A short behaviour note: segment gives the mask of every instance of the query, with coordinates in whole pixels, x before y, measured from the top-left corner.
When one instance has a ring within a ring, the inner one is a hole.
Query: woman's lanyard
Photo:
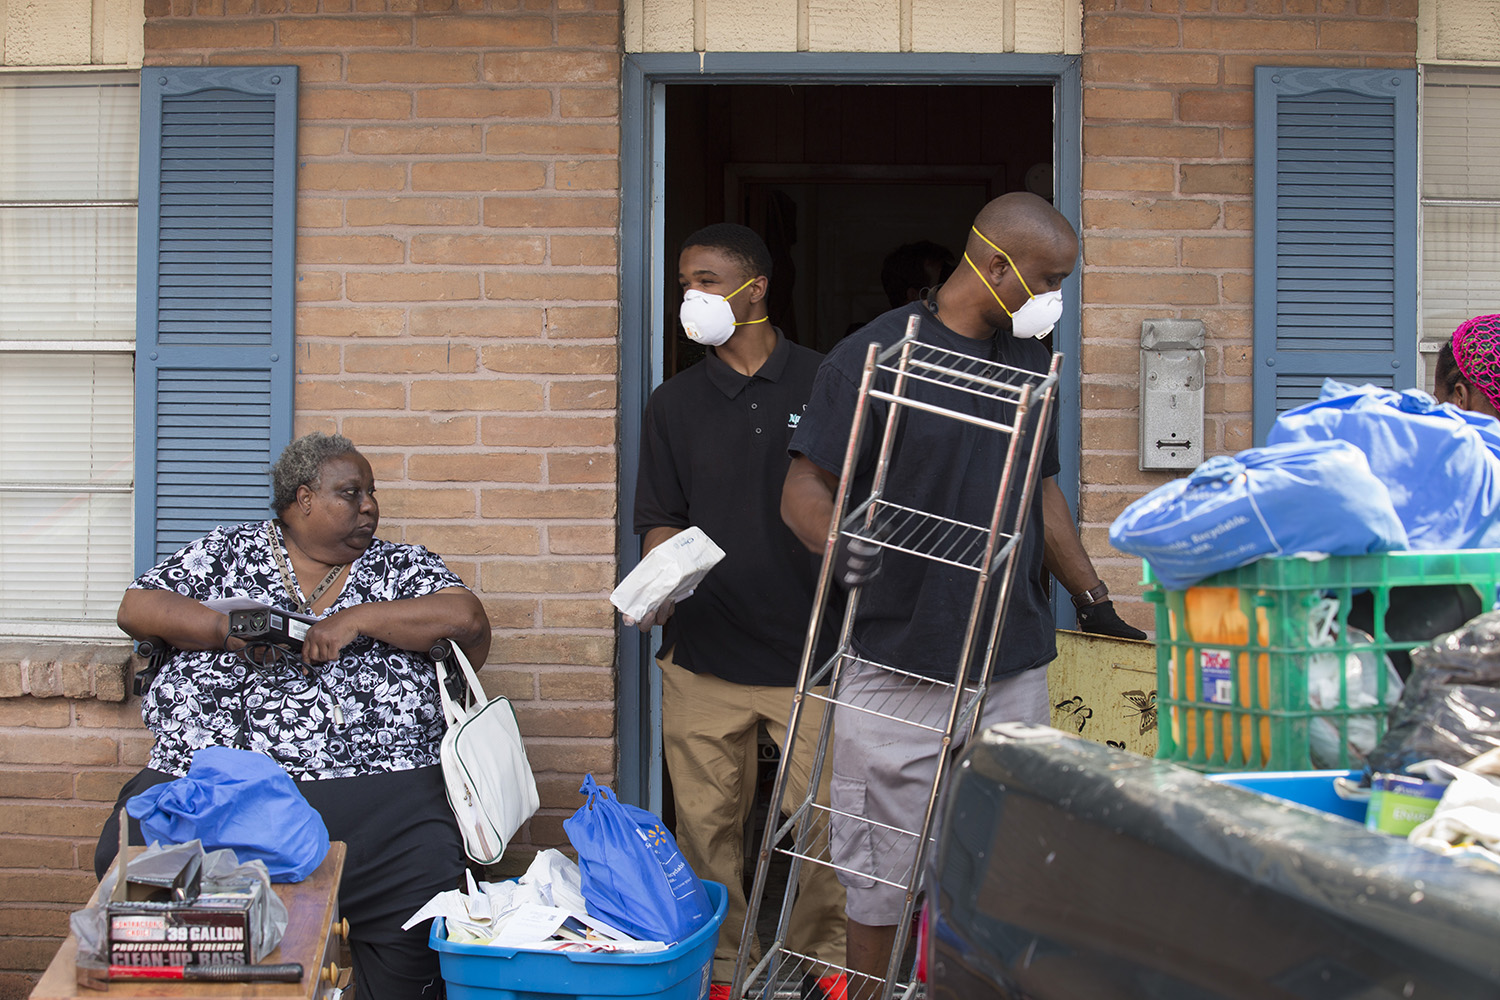
[[[309,597],[303,598],[299,587],[283,553],[282,546],[274,527],[275,521],[266,521],[266,530],[271,549],[287,592],[298,604],[295,610],[299,613],[307,614],[311,607],[330,586],[348,564],[341,564],[333,567]]]

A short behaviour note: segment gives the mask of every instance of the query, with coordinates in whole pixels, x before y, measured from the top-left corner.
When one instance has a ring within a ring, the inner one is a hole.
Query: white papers
[[[559,851],[550,849],[539,852],[519,882],[535,886],[539,898],[546,904],[578,913],[585,913],[585,902],[581,888],[581,874],[577,865]]]
[[[627,625],[644,619],[668,600],[679,601],[691,595],[710,569],[726,555],[699,527],[694,526],[678,533],[656,547],[621,581],[610,596],[611,603],[628,619]]]
[[[665,950],[665,942],[639,941],[586,913],[580,886],[581,880],[577,865],[556,850],[540,851],[525,875],[515,882],[477,883],[470,872],[467,891],[453,890],[437,894],[402,926],[404,930],[432,917],[444,917],[449,941],[528,950],[645,953]]]

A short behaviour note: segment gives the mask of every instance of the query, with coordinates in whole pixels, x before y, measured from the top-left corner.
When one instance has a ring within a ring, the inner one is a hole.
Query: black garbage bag
[[[1403,773],[1406,766],[1422,760],[1437,759],[1458,766],[1500,745],[1500,612],[1488,612],[1412,651],[1413,670],[1401,698],[1392,712],[1387,732],[1366,760],[1370,772]]]
[[[1425,684],[1472,684],[1500,688],[1500,612],[1492,611],[1477,616],[1452,631],[1437,637],[1429,645],[1413,649],[1413,687]]]
[[[1428,689],[1425,695],[1409,704],[1404,697],[1393,713],[1391,726],[1382,740],[1366,759],[1371,772],[1404,773],[1407,765],[1434,758],[1458,766],[1500,745],[1500,690],[1472,685],[1440,685]]]

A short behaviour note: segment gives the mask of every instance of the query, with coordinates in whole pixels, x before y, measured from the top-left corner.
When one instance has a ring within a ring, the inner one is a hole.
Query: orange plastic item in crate
[[[1249,643],[1249,620],[1240,605],[1240,593],[1236,587],[1190,587],[1184,596],[1186,633],[1195,646],[1173,646],[1186,662],[1173,664],[1173,700],[1231,703],[1236,690],[1238,704],[1245,709],[1265,708],[1269,703],[1269,659],[1263,652],[1256,657],[1255,684],[1250,682],[1250,654],[1215,646],[1243,647]],[[1263,766],[1270,759],[1271,733],[1269,719],[1260,719],[1259,761],[1250,760],[1255,750],[1249,714],[1240,716],[1241,732],[1236,744],[1231,713],[1222,711],[1215,719],[1202,718],[1203,756],[1213,759],[1218,739],[1229,757],[1234,747],[1253,766]],[[1172,713],[1173,734],[1184,744],[1189,757],[1197,757],[1199,712]],[[1269,642],[1265,608],[1257,608],[1258,640],[1263,647]],[[1173,638],[1180,636],[1183,626],[1172,615]]]

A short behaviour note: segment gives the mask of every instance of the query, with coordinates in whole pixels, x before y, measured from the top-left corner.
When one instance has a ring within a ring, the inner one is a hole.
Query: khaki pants
[[[715,948],[713,982],[731,981],[747,909],[743,886],[745,827],[755,800],[758,724],[764,723],[771,738],[784,750],[794,688],[735,684],[707,674],[696,674],[676,665],[669,654],[657,663],[663,671],[663,751],[670,772],[676,812],[676,839],[683,854],[700,877],[724,883],[728,892],[727,913]],[[831,868],[804,863],[801,870],[800,889],[791,916],[787,948],[832,964],[845,965],[845,893]],[[808,699],[804,707],[783,800],[790,807],[804,798],[824,703]],[[828,803],[830,768],[825,763],[817,802]],[[751,963],[761,957],[758,940],[752,947]]]

